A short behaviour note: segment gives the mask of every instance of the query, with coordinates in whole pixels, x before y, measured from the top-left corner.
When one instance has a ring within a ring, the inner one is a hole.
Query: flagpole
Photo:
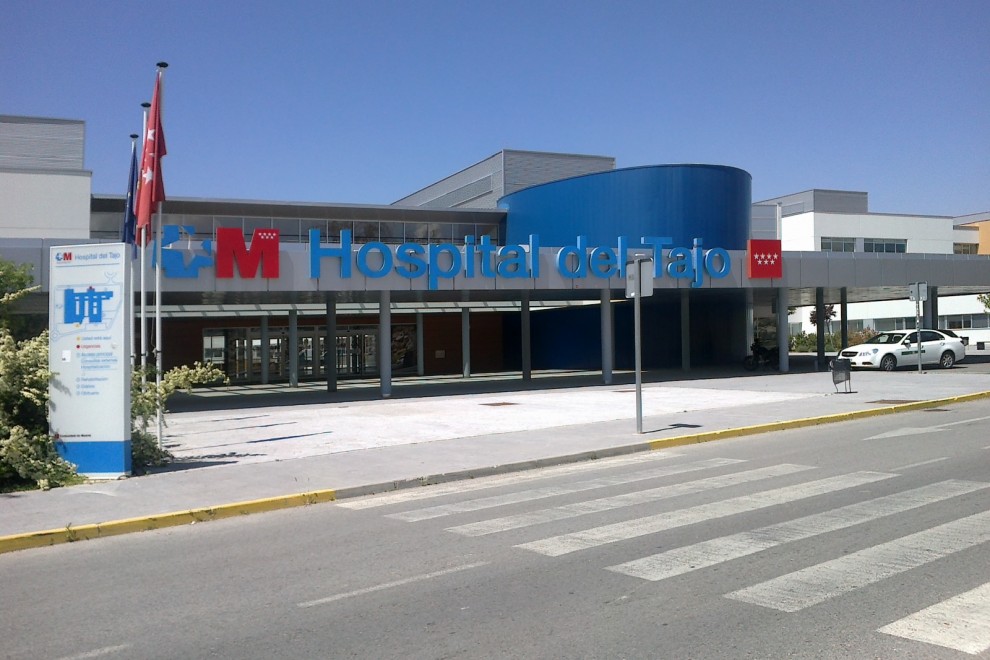
[[[156,307],[155,311],[156,317],[155,323],[156,369],[157,423],[157,436],[159,449],[163,448],[163,402],[161,398],[162,364],[162,311],[161,307],[162,251],[162,240],[163,236],[162,221],[162,202],[158,201],[157,210],[158,221],[157,226],[156,257],[155,295]],[[167,62],[158,62],[159,84],[158,114],[160,122],[163,105],[164,69],[168,67]]]
[[[130,321],[131,331],[130,345],[132,370],[137,367],[138,360],[135,342],[135,331],[136,321],[134,293],[135,289],[135,275],[133,267],[134,253],[134,244],[132,244],[131,258],[129,271],[130,283],[130,295],[128,303],[128,316]],[[128,214],[133,212],[133,206],[136,202],[134,184],[136,180],[129,179],[127,197],[125,204],[125,224],[129,221]],[[136,141],[140,136],[136,134],[130,134],[132,150],[132,171],[136,163]],[[138,236],[124,237],[129,238],[136,243]],[[131,387],[129,382],[126,387]]]
[[[143,385],[147,383],[148,328],[147,320],[146,277],[146,258],[148,238],[146,226],[141,226],[140,231],[140,243],[141,247],[140,262],[140,300],[141,336],[141,359],[142,381]],[[151,102],[145,102],[141,104],[144,109],[143,114],[143,124],[142,145],[147,137],[148,110]]]

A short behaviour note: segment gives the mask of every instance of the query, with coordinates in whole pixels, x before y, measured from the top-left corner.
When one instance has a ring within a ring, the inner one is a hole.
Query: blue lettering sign
[[[380,278],[386,276],[392,269],[392,254],[388,246],[380,242],[371,242],[362,246],[359,250],[357,256],[357,266],[359,271],[367,277],[374,278]],[[377,251],[381,256],[381,263],[376,269],[369,265],[368,260],[368,255],[373,251]]]
[[[200,269],[214,265],[212,240],[205,240],[199,243],[199,247],[207,254],[203,255],[195,254],[187,264],[184,259],[184,252],[176,250],[164,249],[184,239],[191,245],[195,230],[194,226],[170,225],[162,225],[162,249],[161,254],[163,275],[168,278],[183,279],[193,279],[198,278]],[[156,266],[156,256],[158,251],[154,250],[152,254],[152,266]]]
[[[351,230],[341,230],[339,245],[323,245],[319,229],[310,229],[309,234],[310,277],[320,279],[324,260],[334,261],[338,278],[349,279],[355,266],[362,276],[375,279],[383,278],[393,273],[405,279],[426,278],[429,290],[438,290],[441,281],[460,277],[471,279],[476,277],[514,279],[540,277],[540,240],[538,235],[529,235],[528,244],[496,246],[490,236],[466,236],[462,246],[447,242],[434,244],[406,243],[396,246],[377,241],[355,246]],[[618,236],[616,246],[589,246],[587,236],[577,236],[574,244],[561,247],[554,256],[557,273],[568,280],[592,277],[600,279],[625,278],[630,247],[643,248],[653,252],[654,278],[668,277],[687,280],[692,288],[702,287],[706,273],[713,280],[729,276],[731,261],[728,251],[722,248],[704,249],[702,239],[694,238],[691,247],[674,246],[672,237],[643,236],[635,244],[626,236]],[[197,278],[201,269],[216,265],[213,240],[204,240],[197,245],[206,254],[194,254],[187,264],[184,250],[162,250],[163,273],[169,278]],[[164,225],[162,246],[167,247],[185,239],[192,245],[193,226]],[[55,254],[57,261],[72,261],[72,253]]]

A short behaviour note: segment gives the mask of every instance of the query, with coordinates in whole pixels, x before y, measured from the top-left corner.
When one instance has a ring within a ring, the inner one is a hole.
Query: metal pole
[[[912,284],[911,286],[915,286],[914,307],[914,331],[918,352],[918,372],[920,375],[921,371],[921,284],[916,285]]]
[[[140,340],[142,383],[142,391],[147,383],[148,334],[146,284],[146,259],[148,238],[147,226],[143,226],[140,230],[139,242],[141,247],[140,260],[140,321],[141,327]],[[144,109],[143,113],[142,156],[147,133],[148,110],[150,106],[149,101],[141,104]]]
[[[135,292],[135,273],[133,267],[133,251],[141,237],[135,234],[132,238],[135,244],[131,246],[131,255],[129,271],[130,294],[128,298],[127,315],[130,321],[130,333],[131,369],[134,370],[138,364],[138,348],[135,344],[135,330],[137,322],[134,296]],[[130,188],[131,182],[129,181],[129,188],[127,193],[128,201],[125,211],[125,225],[128,219],[128,206],[132,214],[135,213],[136,198],[134,199],[136,191]],[[136,163],[136,141],[140,136],[136,134],[131,134],[132,150],[132,163]],[[129,382],[126,387],[131,387]]]
[[[634,341],[635,351],[636,406],[637,433],[642,435],[642,385],[641,362],[641,295],[642,289],[640,267],[640,260],[636,260],[635,266],[636,270],[636,285],[634,301],[634,315],[635,337]]]
[[[162,241],[163,235],[161,213],[162,203],[159,201],[157,214],[158,218],[156,249],[155,298],[155,342],[156,364],[156,390],[157,412],[157,437],[159,449],[163,448],[163,402],[161,398],[162,367],[162,329],[161,290],[162,268],[161,260],[162,256]]]
[[[162,241],[163,237],[162,218],[162,202],[159,201],[157,209],[158,220],[157,225],[156,262],[156,310],[155,330],[156,334],[156,377],[157,419],[157,434],[159,449],[163,448],[163,402],[161,397],[162,365],[163,346],[162,341],[162,307],[161,303],[162,267]],[[161,118],[164,95],[163,73],[159,77],[158,100],[158,117]],[[169,65],[164,62],[158,62],[156,66],[161,70]],[[161,159],[159,155],[156,170],[161,167]]]

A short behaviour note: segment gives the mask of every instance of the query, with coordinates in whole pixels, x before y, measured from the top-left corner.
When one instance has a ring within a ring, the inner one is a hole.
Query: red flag
[[[747,273],[750,279],[782,278],[782,253],[780,240],[750,239],[748,242]]]
[[[136,208],[137,229],[146,228],[146,242],[150,240],[151,218],[159,202],[164,201],[165,196],[161,165],[161,158],[167,154],[161,118],[161,83],[162,73],[159,69],[157,76],[147,122],[146,135],[143,147]]]

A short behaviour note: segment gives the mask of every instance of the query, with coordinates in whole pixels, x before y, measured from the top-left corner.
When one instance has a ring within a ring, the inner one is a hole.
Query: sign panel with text
[[[93,478],[115,478],[131,472],[130,365],[131,332],[130,311],[130,246],[122,243],[51,247],[49,314],[50,326],[49,365],[52,376],[50,384],[50,428],[60,455],[76,465],[80,474]]]

